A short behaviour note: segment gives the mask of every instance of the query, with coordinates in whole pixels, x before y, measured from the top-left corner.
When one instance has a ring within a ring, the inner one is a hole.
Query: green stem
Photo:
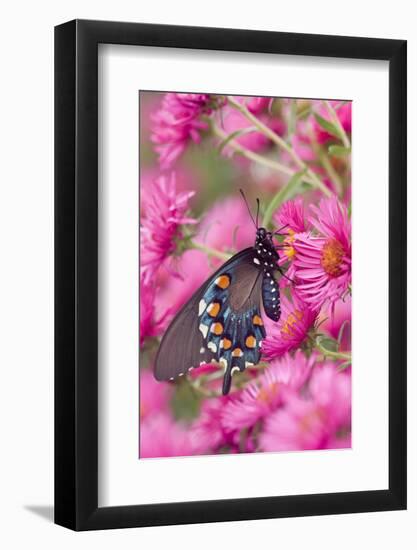
[[[194,241],[190,240],[189,243],[189,248],[191,248],[199,250],[205,252],[207,255],[216,257],[223,260],[227,260],[231,258],[232,255],[228,253],[222,252],[202,244],[198,243]]]
[[[308,177],[315,186],[323,192],[327,197],[331,197],[332,193],[320,179],[302,160],[288,143],[255,116],[242,104],[228,96],[228,103],[243,115],[279,148],[285,150],[291,157],[298,168],[305,171]]]
[[[339,196],[343,193],[343,184],[341,179],[339,175],[333,167],[326,151],[318,144],[316,139],[312,132],[310,132],[309,137],[312,144],[313,150],[316,155],[319,159],[321,164],[336,188],[336,191]]]
[[[213,133],[223,141],[227,140],[227,146],[231,148],[236,152],[256,163],[267,167],[273,170],[289,176],[292,176],[297,172],[292,169],[282,164],[260,155],[242,146],[234,139],[228,140],[228,135],[218,126],[212,122],[211,126]],[[307,178],[306,181],[312,185],[314,185],[313,181]]]
[[[323,355],[332,359],[343,359],[347,361],[351,361],[351,354],[349,353],[345,353],[341,352],[331,351],[325,348],[321,345],[319,341],[315,340],[315,345],[317,348]]]
[[[325,106],[328,112],[333,123],[337,128],[344,146],[348,149],[350,149],[351,145],[348,137],[335,111],[332,106],[328,100],[326,100],[322,102]]]
[[[300,172],[292,177],[287,183],[287,184],[278,191],[269,203],[264,215],[263,222],[263,227],[267,228],[271,222],[272,216],[275,211],[283,202],[289,198],[291,194],[304,179],[304,173]]]

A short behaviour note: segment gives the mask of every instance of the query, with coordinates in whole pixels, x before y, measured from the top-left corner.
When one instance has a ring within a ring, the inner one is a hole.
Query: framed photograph
[[[75,530],[83,530],[393,510],[406,508],[406,41],[394,40],[76,20],[55,28],[55,255],[56,261],[55,404],[55,522]]]

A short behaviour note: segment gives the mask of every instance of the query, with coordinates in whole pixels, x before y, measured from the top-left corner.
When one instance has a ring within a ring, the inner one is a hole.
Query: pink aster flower
[[[351,377],[350,372],[346,371],[338,372],[334,364],[328,361],[314,369],[309,385],[309,391],[316,404],[325,410],[329,421],[329,428],[334,431],[349,427],[351,422]]]
[[[190,430],[196,448],[203,449],[212,452],[216,451],[220,446],[233,444],[233,440],[223,426],[222,421],[222,414],[224,408],[230,399],[228,396],[221,396],[217,398],[208,399],[203,401],[199,417],[193,424]]]
[[[300,158],[306,162],[313,162],[317,161],[317,156],[313,145],[315,140],[319,144],[325,144],[331,141],[338,140],[335,136],[327,132],[317,121],[313,113],[304,120],[297,121],[296,130],[291,139],[293,148]],[[339,101],[329,101],[335,111],[343,128],[348,134],[351,133],[351,114],[352,106],[351,102],[341,105]],[[323,118],[330,121],[330,115],[326,107],[320,102],[313,102],[313,110]]]
[[[192,141],[199,143],[201,139],[200,132],[207,128],[207,123],[201,119],[201,115],[205,113],[210,113],[210,105],[211,97],[207,94],[196,94],[166,93],[163,99],[161,108],[152,116],[153,122],[151,140],[155,145],[155,149],[159,156],[159,163],[162,169],[170,168],[177,159],[185,150],[189,142]]]
[[[305,384],[309,377],[316,359],[313,354],[309,359],[298,349],[293,358],[288,354],[277,360],[273,361],[260,377],[249,384],[237,397],[231,398],[224,408],[222,416],[222,424],[229,431],[235,431],[254,426],[260,420],[266,417],[283,403],[285,391],[289,389],[297,391]]]
[[[195,192],[177,192],[175,174],[169,176],[161,176],[156,180],[148,192],[143,193],[142,200],[142,208],[144,213],[141,220],[141,268],[145,281],[149,282],[159,267],[175,250],[175,240],[182,237],[181,226],[185,224],[193,224],[197,221],[184,215],[188,208],[188,202]]]
[[[341,125],[347,133],[351,133],[351,126],[352,104],[353,103],[349,102],[343,104],[339,101],[329,101],[330,104],[335,111]],[[313,130],[315,133],[318,143],[326,143],[335,139],[335,136],[329,133],[319,124],[315,118],[312,118],[312,124]],[[331,121],[330,115],[327,108],[320,102],[316,109],[319,115],[326,120]]]
[[[172,396],[172,386],[168,383],[157,382],[150,369],[140,368],[140,399],[139,403],[140,409],[140,418],[141,422],[156,414],[169,412],[169,401]]]
[[[325,320],[320,326],[320,330],[326,333],[337,341],[340,335],[342,336],[340,343],[340,351],[351,350],[351,327],[352,305],[351,297],[348,295],[342,300],[338,300],[329,306],[326,310],[321,312]]]
[[[307,231],[308,227],[306,220],[306,215],[304,203],[302,196],[295,199],[284,202],[278,211],[274,215],[274,220],[275,224],[278,228],[285,227],[284,232],[288,232],[288,229],[295,233],[301,233]]]
[[[223,117],[222,126],[225,133],[229,135],[240,130],[243,130],[252,126],[245,116],[233,108],[225,108],[223,112]],[[243,133],[235,138],[236,141],[245,148],[255,152],[264,149],[269,143],[268,138],[263,134],[257,131],[252,131],[248,133]],[[231,152],[227,146],[224,151]]]
[[[299,234],[293,245],[296,252],[293,264],[295,268],[295,275],[297,279],[297,291],[304,300],[312,305],[314,309],[319,309],[327,300],[332,303],[343,296],[351,282],[351,249],[350,234],[351,230],[346,207],[339,202],[335,196],[329,199],[321,199],[319,207],[311,207],[315,217],[310,217],[310,222],[321,235]]]
[[[190,456],[196,454],[195,448],[189,431],[186,427],[176,422],[167,414],[160,413],[150,416],[140,423],[140,443],[139,454],[140,458],[170,457],[179,456]]]
[[[249,216],[246,205],[240,197],[231,197],[214,204],[205,215],[200,224],[195,240],[200,243],[218,250],[229,250],[233,249],[238,250],[253,245],[255,236],[254,228]]]
[[[248,110],[254,114],[258,114],[262,112],[267,109],[270,103],[272,98],[268,97],[252,96],[233,96],[233,98],[246,106]]]
[[[308,304],[302,301],[296,292],[292,293],[292,302],[284,295],[281,296],[281,315],[280,320],[276,323],[268,325],[266,338],[263,342],[262,352],[263,356],[267,361],[281,356],[291,350],[298,349],[307,337],[310,329],[314,326],[318,312]]]
[[[321,368],[315,367],[309,386],[310,396],[306,398],[296,394],[295,392],[286,394],[286,405],[273,413],[265,420],[264,429],[259,438],[261,449],[265,451],[280,451],[317,449],[342,448],[350,446],[350,405],[351,401],[350,378],[349,374],[337,372],[334,365],[326,364]]]
[[[298,234],[307,231],[309,224],[306,219],[306,215],[304,202],[301,196],[293,200],[286,201],[274,215],[273,219],[278,230],[282,228],[282,232],[287,235],[283,242],[284,248],[279,251],[280,255],[279,265],[282,266],[289,262],[291,263],[287,268],[286,274],[288,278],[282,281],[282,285],[286,287],[288,279],[293,280],[295,275],[294,268],[292,264],[295,254],[295,249],[293,244]]]
[[[155,317],[155,308],[156,290],[155,285],[146,281],[142,273],[140,279],[140,321],[139,325],[140,347],[142,347],[146,339],[146,338],[159,336],[164,328],[167,317],[170,313],[170,308],[165,308],[164,314],[160,316],[158,320]]]
[[[229,135],[240,130],[245,130],[252,127],[251,123],[242,113],[231,107],[226,106],[223,110],[222,117],[222,127],[225,133]],[[236,141],[245,148],[255,152],[260,151],[267,148],[271,145],[271,141],[261,132],[255,130],[242,133],[234,138]],[[249,103],[248,109],[255,113],[260,120],[278,134],[282,136],[285,132],[285,125],[281,119],[264,114],[257,114],[258,107],[257,103]],[[231,149],[226,146],[225,153],[232,153]]]
[[[276,411],[266,420],[264,429],[259,438],[261,450],[269,452],[278,451],[303,450],[320,449],[325,447],[328,437],[328,433],[326,427],[326,418],[323,411],[312,401],[305,400],[294,394],[287,401],[286,406]]]

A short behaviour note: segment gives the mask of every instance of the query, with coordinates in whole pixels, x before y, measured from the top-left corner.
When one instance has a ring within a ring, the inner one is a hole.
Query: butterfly
[[[171,380],[183,375],[191,369],[214,361],[220,363],[224,368],[222,391],[223,395],[228,394],[231,387],[232,375],[237,371],[242,372],[248,367],[260,363],[262,342],[266,335],[261,310],[261,300],[266,315],[276,323],[280,318],[280,294],[278,281],[275,275],[276,270],[285,276],[278,264],[279,259],[278,246],[273,243],[273,236],[279,232],[272,233],[265,228],[258,226],[259,199],[257,199],[256,222],[251,213],[245,196],[242,190],[240,190],[256,229],[255,245],[237,253],[222,265],[193,295],[174,318],[168,327],[161,341],[154,364],[154,376],[158,381]]]

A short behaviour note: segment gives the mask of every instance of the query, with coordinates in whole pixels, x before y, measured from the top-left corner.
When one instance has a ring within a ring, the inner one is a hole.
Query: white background
[[[99,321],[99,504],[103,506],[312,493],[386,489],[388,485],[388,272],[380,272],[376,282],[373,265],[388,265],[388,74],[386,62],[327,59],[217,52],[215,56],[206,52],[106,45],[99,49],[100,168],[99,255]],[[353,449],[316,452],[246,454],[238,457],[216,456],[187,457],[137,461],[138,433],[137,416],[138,310],[138,177],[138,89],[151,89],[220,92],[292,96],[348,98],[353,101],[353,136],[353,285],[355,289],[353,304]],[[384,229],[379,240],[368,229],[370,224]],[[184,483],[184,479],[198,479],[198,483]],[[377,163],[369,162],[370,157],[381,159]],[[379,342],[378,346],[370,346],[369,342]]]
[[[51,516],[53,457],[53,369],[53,285],[53,219],[53,25],[76,17],[196,25],[255,28],[271,30],[405,38],[409,40],[409,170],[409,230],[409,281],[417,281],[416,248],[416,152],[417,42],[412,3],[407,1],[355,3],[298,1],[297,5],[274,2],[228,2],[213,0],[206,4],[182,1],[142,3],[137,2],[73,0],[69,2],[15,2],[2,12],[2,71],[0,128],[2,142],[0,219],[1,251],[1,356],[2,378],[0,389],[1,447],[0,514],[2,525],[0,540],[4,548],[89,548],[93,545],[103,548],[196,548],[227,547],[233,545],[245,548],[278,546],[296,548],[352,549],[370,544],[379,548],[415,548],[417,512],[416,469],[417,447],[415,346],[417,300],[415,284],[409,288],[410,351],[409,359],[409,511],[345,516],[303,518],[209,525],[183,526],[75,534],[53,525],[44,519]],[[377,238],[379,228],[371,228]]]

